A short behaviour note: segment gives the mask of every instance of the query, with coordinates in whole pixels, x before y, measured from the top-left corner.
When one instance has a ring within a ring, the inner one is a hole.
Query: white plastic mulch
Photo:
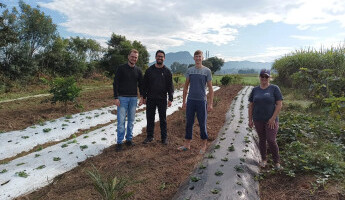
[[[100,154],[106,148],[116,143],[116,124],[114,123],[102,127],[74,138],[65,142],[59,142],[71,136],[79,130],[86,130],[97,125],[106,124],[116,119],[116,115],[110,113],[117,108],[113,106],[108,107],[64,117],[55,120],[44,122],[43,124],[32,126],[20,131],[13,131],[0,134],[0,160],[12,157],[24,151],[28,151],[39,145],[54,141],[59,143],[43,149],[36,147],[37,151],[13,160],[8,163],[0,165],[0,199],[5,200],[14,198],[27,193],[31,192],[48,184],[53,180],[53,178],[70,170],[77,166],[79,161],[81,162],[90,157]],[[136,119],[133,131],[133,136],[140,134],[143,127],[146,127],[146,115],[144,110],[136,114]],[[182,105],[182,91],[175,91],[173,105],[167,109],[167,116],[178,110]],[[157,114],[155,121],[160,120]],[[137,109],[145,108],[143,105]],[[220,87],[214,87],[217,91]]]

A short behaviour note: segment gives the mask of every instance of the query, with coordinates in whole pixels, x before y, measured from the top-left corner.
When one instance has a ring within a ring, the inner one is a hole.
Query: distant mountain
[[[260,62],[242,61],[228,61],[227,63],[226,61],[220,71],[217,71],[216,74],[234,74],[238,73],[238,70],[242,69],[253,69],[258,72],[262,69],[264,68],[271,69],[271,68],[273,64],[272,62]]]
[[[179,51],[181,52],[170,53],[166,53],[164,64],[168,67],[170,68],[171,64],[173,64],[175,62],[179,62],[181,64],[185,64],[189,65],[190,64],[194,64],[194,60],[192,55],[187,51]],[[156,62],[151,62],[153,63],[149,63],[149,67],[150,66]]]
[[[220,71],[217,71],[216,74],[231,74],[238,73],[238,70],[243,69],[253,69],[258,72],[261,68],[266,68],[270,69],[271,68],[273,63],[269,62],[261,62],[241,61],[228,61],[227,63],[226,61]],[[179,51],[181,52],[167,53],[166,52],[166,57],[164,63],[166,66],[170,68],[171,64],[174,62],[178,62],[181,64],[185,64],[189,65],[190,64],[194,64],[194,60],[192,55],[187,51]],[[150,66],[156,62],[152,62],[148,64]]]

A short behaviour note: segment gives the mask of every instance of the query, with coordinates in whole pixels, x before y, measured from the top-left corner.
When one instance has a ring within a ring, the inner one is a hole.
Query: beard
[[[162,65],[163,63],[163,61],[161,60],[156,60],[156,62],[158,65]]]

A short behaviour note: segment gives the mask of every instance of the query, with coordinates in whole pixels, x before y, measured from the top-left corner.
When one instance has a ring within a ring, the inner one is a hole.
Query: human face
[[[156,56],[156,62],[158,65],[162,65],[165,59],[165,57],[163,53],[158,53]]]
[[[135,65],[138,60],[138,53],[133,52],[129,55],[128,56],[128,61],[133,67]]]
[[[195,64],[198,65],[202,64],[203,56],[202,54],[196,54],[198,55],[194,55]]]
[[[260,75],[260,82],[263,83],[268,83],[269,81],[269,76],[265,74],[261,74],[263,75]]]

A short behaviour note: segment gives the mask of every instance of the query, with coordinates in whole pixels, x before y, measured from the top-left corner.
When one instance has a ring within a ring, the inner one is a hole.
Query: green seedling
[[[40,146],[34,151],[38,152],[36,151],[41,151],[43,148],[44,147]]]
[[[9,170],[6,169],[2,169],[4,170],[0,171],[1,174],[5,173]]]
[[[227,159],[229,158],[225,157],[220,160],[226,162],[229,160]]]
[[[216,176],[222,176],[224,173],[221,171],[217,170],[215,173]]]
[[[215,158],[214,155],[210,154],[208,154],[207,158],[211,159]]]
[[[234,145],[232,145],[228,147],[228,151],[233,152],[231,151],[235,151]]]
[[[51,131],[51,128],[47,128],[43,129],[43,132],[46,133]]]
[[[87,145],[83,145],[79,147],[81,148],[79,149],[83,150],[88,148],[88,146]]]
[[[30,137],[28,136],[21,136],[22,139],[26,139]]]
[[[220,145],[217,145],[213,148],[215,149],[219,149],[220,147]]]
[[[29,175],[24,171],[19,171],[21,172],[16,172],[15,174],[20,177],[25,178],[27,178]]]
[[[193,182],[197,182],[202,179],[200,177],[192,176],[191,175],[190,180]]]
[[[64,143],[66,144],[61,145],[62,148],[64,148],[68,146],[68,144]]]
[[[201,164],[199,167],[199,169],[205,169],[207,167],[205,165]]]
[[[37,169],[42,169],[46,167],[45,165],[42,165],[36,168]]]
[[[59,157],[55,157],[54,156],[53,161],[60,161],[62,159]]]
[[[237,165],[234,167],[236,171],[237,172],[243,173],[244,171],[243,167],[238,165]]]
[[[211,192],[213,194],[218,194],[220,191],[217,189],[212,189]]]
[[[24,163],[20,163],[16,164],[16,166],[20,166],[26,164]]]

